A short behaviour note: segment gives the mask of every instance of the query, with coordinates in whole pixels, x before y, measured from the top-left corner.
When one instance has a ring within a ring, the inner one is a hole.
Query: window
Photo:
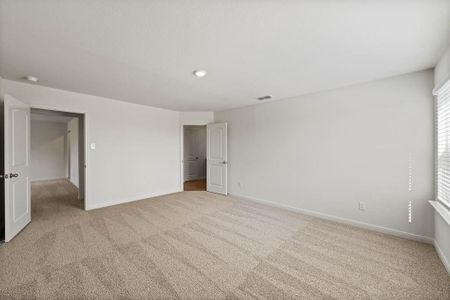
[[[437,170],[437,199],[443,203],[448,207],[450,207],[450,79],[437,91]]]

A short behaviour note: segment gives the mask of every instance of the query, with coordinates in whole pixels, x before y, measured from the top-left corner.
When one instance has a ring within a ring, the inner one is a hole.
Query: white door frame
[[[181,123],[180,126],[180,171],[179,190],[180,192],[184,191],[184,126],[205,126],[213,122],[190,122],[188,123]]]
[[[66,133],[65,138],[66,136],[66,141],[65,145],[66,149],[65,154],[67,159],[66,162],[66,172],[67,178],[71,179],[71,147],[70,140],[71,136],[69,131],[67,129]],[[80,170],[79,171],[80,173]]]
[[[42,105],[30,105],[30,109],[39,109],[52,111],[68,113],[79,114],[84,116],[84,161],[85,166],[84,171],[84,205],[83,210],[87,210],[89,199],[89,194],[90,196],[89,189],[88,181],[89,173],[89,144],[88,146],[89,136],[88,115],[86,112],[82,111],[69,110],[62,108],[55,107]]]

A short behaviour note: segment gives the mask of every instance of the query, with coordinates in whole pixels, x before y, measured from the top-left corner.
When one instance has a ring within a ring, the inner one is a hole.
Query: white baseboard
[[[68,177],[49,177],[47,178],[39,178],[31,179],[30,182],[41,182],[45,181],[62,180],[68,180]]]
[[[152,193],[145,195],[138,196],[134,197],[124,198],[98,203],[91,204],[87,203],[85,203],[85,210],[90,210],[107,207],[136,201],[144,200],[150,198],[167,195],[179,192],[178,190],[174,190],[172,191],[162,192]]]
[[[435,239],[433,242],[433,244],[435,249],[444,266],[449,274],[450,274],[450,262],[448,261],[440,247],[436,241]]]
[[[367,223],[340,217],[309,210],[278,203],[271,201],[258,199],[251,197],[235,194],[228,194],[233,197],[236,197],[255,202],[262,203],[274,207],[281,208],[311,216],[344,224],[350,225],[361,228],[383,233],[399,237],[417,241],[426,243],[433,244],[434,240],[432,237],[423,236],[410,233],[398,230]]]

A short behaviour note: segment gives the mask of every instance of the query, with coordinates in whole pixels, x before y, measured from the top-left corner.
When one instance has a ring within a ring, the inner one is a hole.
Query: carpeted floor
[[[123,298],[163,298],[218,299],[222,298],[309,299],[450,299],[450,279],[432,246],[334,223],[246,201],[203,192],[184,192],[86,212],[82,210],[74,188],[64,181],[33,184],[32,223],[11,242],[0,246],[0,298],[30,299],[34,298],[51,299],[78,298],[102,299]]]

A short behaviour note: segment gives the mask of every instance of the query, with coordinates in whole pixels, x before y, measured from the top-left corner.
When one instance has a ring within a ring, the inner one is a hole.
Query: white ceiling
[[[175,110],[196,111],[215,111],[258,103],[255,98],[269,94],[274,96],[275,100],[430,68],[434,66],[450,41],[450,0],[231,0],[91,1],[84,0],[60,1],[1,0],[1,40],[0,73],[3,78],[18,80],[25,75],[39,76],[41,85]],[[192,77],[192,70],[200,68],[208,70],[208,75],[203,78]]]

